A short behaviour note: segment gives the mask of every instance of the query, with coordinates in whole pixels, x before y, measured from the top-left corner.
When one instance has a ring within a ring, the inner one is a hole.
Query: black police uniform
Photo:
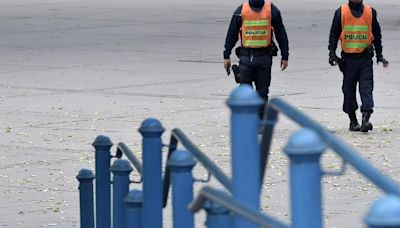
[[[349,115],[350,119],[350,130],[359,131],[360,129],[355,113],[358,108],[358,104],[356,98],[356,93],[357,83],[359,83],[359,89],[361,100],[361,111],[363,114],[363,125],[360,130],[365,131],[372,130],[372,123],[368,130],[363,129],[364,125],[369,122],[369,116],[372,114],[374,105],[372,92],[374,86],[372,61],[373,53],[372,47],[363,53],[345,53],[342,51],[342,59],[338,61],[340,69],[343,73],[344,77],[343,78],[342,90],[344,95],[343,111]],[[339,59],[336,55],[337,44],[342,31],[341,16],[341,7],[335,13],[330,33],[328,50],[330,51],[330,57],[329,61],[331,65],[335,64],[332,62]],[[377,17],[376,11],[372,8],[372,33],[374,37],[373,44],[378,61],[386,61],[382,55],[381,29]],[[362,16],[364,7],[363,3],[357,4],[349,1],[349,6],[353,16],[358,17]]]
[[[240,53],[240,63],[239,67],[240,73],[240,83],[248,84],[252,85],[254,81],[256,89],[260,96],[264,99],[266,104],[268,100],[269,88],[271,80],[272,52],[271,47],[265,48],[243,48],[242,46]],[[289,54],[289,49],[288,40],[285,28],[283,24],[280,12],[278,8],[271,3],[271,23],[281,51],[282,60],[288,60]],[[242,10],[242,5],[237,8],[232,17],[225,41],[224,59],[229,59],[233,48],[237,42],[242,24],[241,12]],[[260,111],[260,118],[263,118],[263,107]],[[253,9],[253,5],[251,0],[248,2]],[[265,2],[261,1],[261,8]]]

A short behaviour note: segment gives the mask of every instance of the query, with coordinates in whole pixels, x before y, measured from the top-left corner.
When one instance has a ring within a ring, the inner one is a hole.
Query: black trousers
[[[263,56],[252,57],[248,56],[240,56],[240,63],[239,67],[241,79],[241,84],[248,84],[252,86],[255,85],[256,90],[261,98],[264,100],[264,106],[268,101],[269,88],[271,81],[271,76],[272,56],[268,55]],[[260,119],[264,117],[264,107],[259,110]]]
[[[373,112],[374,103],[373,100],[373,89],[374,85],[373,74],[373,65],[372,58],[365,58],[345,58],[340,67],[344,75],[343,80],[342,90],[344,95],[343,110],[346,113],[353,113],[358,109],[358,105],[356,97],[357,87],[358,83],[359,92],[361,100],[361,112]]]

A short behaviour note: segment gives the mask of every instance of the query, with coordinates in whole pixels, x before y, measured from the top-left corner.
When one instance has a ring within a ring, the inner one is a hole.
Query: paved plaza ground
[[[140,155],[141,139],[137,130],[143,120],[149,117],[158,118],[166,129],[163,138],[167,144],[172,128],[181,128],[202,150],[222,167],[226,173],[230,173],[229,111],[224,102],[236,85],[232,78],[226,76],[222,62],[222,53],[227,29],[232,13],[242,1],[126,0],[1,0],[0,8],[0,227],[79,227],[79,207],[76,175],[81,168],[94,168],[92,142],[98,134],[108,135],[115,144],[122,141],[128,144],[131,149]],[[344,0],[323,1],[313,0],[277,0],[273,2],[281,9],[290,42],[290,58],[288,71],[280,72],[278,58],[274,59],[271,97],[280,97],[300,109],[343,139],[374,165],[398,182],[400,178],[400,74],[400,24],[398,0],[367,0],[377,10],[383,33],[384,56],[391,62],[388,69],[375,65],[375,111],[372,117],[375,129],[367,134],[347,132],[348,120],[342,112],[341,74],[337,67],[329,67],[327,45],[330,26],[334,12]],[[373,201],[383,194],[351,167],[344,176],[323,178],[324,218],[326,227],[362,227],[362,218]],[[271,155],[262,196],[262,209],[284,221],[289,222],[288,162],[282,151],[289,135],[298,127],[285,118],[281,118],[275,132]],[[324,168],[331,170],[339,169],[341,161],[329,150],[323,158]],[[171,227],[170,208],[165,213],[165,227]],[[204,169],[197,166],[195,176],[199,178],[205,175]],[[203,216],[196,218],[197,227],[203,227]]]

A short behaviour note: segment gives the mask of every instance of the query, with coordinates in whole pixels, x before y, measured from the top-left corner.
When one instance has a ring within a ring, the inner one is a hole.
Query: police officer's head
[[[351,2],[356,4],[360,4],[364,1],[362,0],[348,0]]]
[[[261,10],[264,4],[264,0],[249,0],[249,4],[250,6],[253,10],[257,11]]]

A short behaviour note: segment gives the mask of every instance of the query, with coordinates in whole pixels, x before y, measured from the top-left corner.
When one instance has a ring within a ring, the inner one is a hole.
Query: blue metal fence
[[[163,144],[161,137],[165,130],[157,119],[146,119],[138,130],[142,136],[142,161],[123,143],[118,144],[115,156],[111,154],[112,141],[106,136],[98,136],[93,144],[95,148],[95,175],[89,170],[81,170],[77,177],[79,181],[81,212],[81,227],[128,228],[138,227],[153,228],[163,226],[162,210],[166,207],[170,190],[172,186],[172,220],[174,228],[189,228],[195,226],[195,212],[204,209],[207,214],[206,227],[217,228],[233,227],[238,228],[267,227],[323,227],[321,179],[324,175],[337,175],[343,173],[345,164],[350,164],[379,188],[388,194],[373,204],[364,221],[369,227],[400,227],[400,188],[394,181],[380,172],[354,150],[318,124],[296,109],[279,99],[271,99],[268,106],[266,119],[261,123],[258,118],[258,110],[263,102],[250,86],[242,85],[233,91],[227,103],[231,111],[231,158],[232,176],[229,177],[179,129],[172,129],[168,146]],[[274,129],[280,114],[284,114],[304,128],[294,133],[289,139],[284,151],[289,158],[291,219],[290,224],[281,221],[268,214],[260,212],[260,191],[263,181]],[[208,186],[203,187],[195,199],[193,192],[194,182],[206,182],[195,180],[191,171],[198,161],[224,188],[218,190]],[[334,174],[322,170],[320,163],[321,154],[329,147],[343,158],[344,163],[341,172]],[[167,163],[162,173],[162,147],[168,147]],[[130,180],[129,175],[133,171],[141,175],[140,180]],[[141,183],[143,189],[133,189],[129,183]],[[261,140],[257,135],[260,123],[264,128]],[[93,181],[95,177],[95,184],[95,210],[93,198]],[[123,154],[130,162],[122,160]],[[112,157],[116,158],[111,167]]]

